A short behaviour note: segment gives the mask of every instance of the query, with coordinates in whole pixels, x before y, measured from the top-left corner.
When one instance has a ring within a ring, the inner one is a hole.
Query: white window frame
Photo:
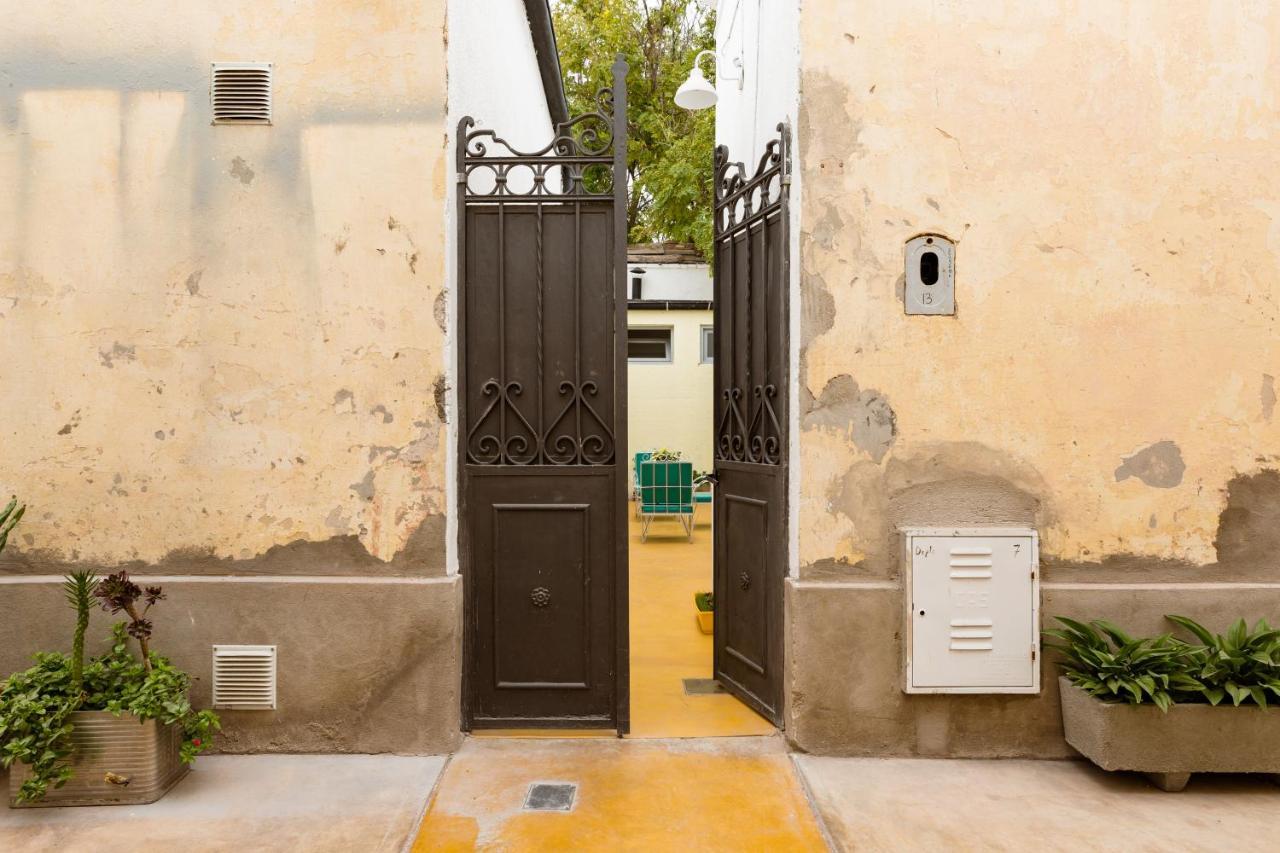
[[[699,338],[700,360],[700,364],[710,364],[714,363],[714,340],[715,330],[714,325],[701,325],[699,331]]]
[[[667,364],[674,362],[674,326],[652,325],[628,325],[627,329],[628,335],[628,362],[639,364]],[[665,331],[667,335],[666,358],[639,358],[630,356],[630,333],[634,330],[644,330]]]

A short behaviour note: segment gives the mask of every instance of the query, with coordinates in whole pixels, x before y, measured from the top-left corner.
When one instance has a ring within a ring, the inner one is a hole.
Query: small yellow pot
[[[709,635],[714,633],[714,611],[697,611],[696,614],[699,628],[702,633]]]

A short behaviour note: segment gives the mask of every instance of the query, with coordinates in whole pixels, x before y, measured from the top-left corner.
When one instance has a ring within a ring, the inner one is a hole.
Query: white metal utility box
[[[1040,689],[1039,582],[1038,535],[1033,529],[1010,527],[984,528],[903,528],[904,552],[904,598],[907,607],[905,633],[905,691],[909,693],[1038,693]]]

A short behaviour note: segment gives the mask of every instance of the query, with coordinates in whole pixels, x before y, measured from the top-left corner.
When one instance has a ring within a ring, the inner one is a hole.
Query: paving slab
[[[780,737],[634,740],[606,739],[547,740],[468,738],[445,771],[412,851],[529,850],[640,851],[821,851],[827,848]]]
[[[849,851],[1053,851],[1110,850],[1139,851],[1275,851],[1280,835],[1280,787],[1259,776],[1195,776],[1186,790],[1171,794],[1152,787],[1139,774],[1109,773],[1083,761],[966,760],[837,758],[796,755],[794,759],[837,848]]]
[[[414,757],[383,755],[277,755],[215,756],[200,757],[193,769],[169,794],[154,804],[138,806],[7,809],[0,805],[0,851],[7,853],[115,853],[257,851],[361,851],[398,853],[412,835],[446,759],[442,757]],[[0,771],[0,782],[7,784],[7,777]]]

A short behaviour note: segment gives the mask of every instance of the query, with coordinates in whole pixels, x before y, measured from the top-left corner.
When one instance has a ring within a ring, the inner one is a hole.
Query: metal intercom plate
[[[905,283],[904,298],[906,315],[951,315],[955,313],[954,270],[955,244],[948,238],[939,234],[921,234],[907,241],[905,249]]]

